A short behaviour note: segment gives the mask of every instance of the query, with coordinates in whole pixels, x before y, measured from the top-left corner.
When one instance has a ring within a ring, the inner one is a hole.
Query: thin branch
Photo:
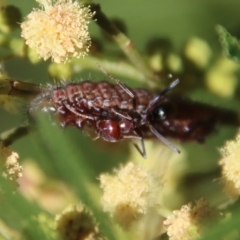
[[[0,81],[0,94],[5,95],[10,95],[18,97],[24,97],[22,98],[29,96],[34,96],[42,91],[48,90],[48,87],[46,86],[42,86],[34,83],[30,83],[13,79],[6,79]]]
[[[22,126],[11,129],[4,132],[0,135],[0,143],[4,146],[6,147],[10,145],[17,140],[31,133],[32,129],[29,125],[24,125],[26,126]]]
[[[145,76],[137,69],[130,64],[129,64],[125,62],[115,62],[103,59],[96,58],[91,56],[89,56],[83,59],[73,59],[71,63],[73,67],[73,73],[77,73],[84,68],[95,70],[99,70],[98,64],[106,70],[107,72],[135,80],[141,83],[146,84],[147,84]],[[78,67],[81,66],[81,68]]]
[[[149,79],[153,81],[148,81],[149,88],[150,87],[152,87],[156,86],[155,79],[156,81],[156,76],[155,76],[150,68],[143,60],[141,56],[138,52],[134,46],[133,42],[125,35],[122,32],[117,29],[115,25],[111,23],[111,22],[103,12],[102,12],[99,4],[98,4],[91,3],[86,5],[89,5],[92,12],[95,12],[94,19],[96,19],[96,24],[97,24],[107,33],[112,37],[122,50],[125,54],[136,67],[138,69],[145,75],[146,79]]]

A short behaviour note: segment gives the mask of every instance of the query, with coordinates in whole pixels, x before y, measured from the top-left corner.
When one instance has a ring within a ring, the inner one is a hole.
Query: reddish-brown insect
[[[95,82],[89,81],[85,81],[78,83],[72,83],[59,87],[54,88],[37,96],[31,103],[29,109],[30,116],[36,109],[40,109],[46,112],[53,112],[58,119],[61,126],[73,125],[79,129],[84,130],[85,126],[91,127],[97,134],[96,139],[99,138],[109,142],[116,142],[123,139],[140,140],[141,148],[134,144],[143,157],[146,158],[146,152],[144,144],[144,138],[158,138],[175,151],[179,153],[179,151],[166,137],[176,138],[185,141],[194,140],[199,142],[203,142],[205,137],[213,131],[217,123],[232,125],[239,125],[238,115],[232,111],[218,108],[179,97],[167,97],[166,93],[177,85],[179,81],[175,80],[170,86],[157,95],[149,92],[143,89],[131,89],[116,80],[118,84],[112,84],[106,81]]]

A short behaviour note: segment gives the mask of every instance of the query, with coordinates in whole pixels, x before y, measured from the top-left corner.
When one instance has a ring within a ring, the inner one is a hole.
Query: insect
[[[150,118],[152,111],[158,103],[162,96],[179,83],[177,79],[167,88],[158,95],[153,94],[143,89],[130,89],[118,81],[116,85],[106,81],[95,82],[85,81],[78,83],[73,83],[63,86],[54,88],[50,91],[42,93],[35,98],[31,103],[29,109],[30,117],[36,109],[40,109],[45,112],[53,112],[62,127],[73,125],[79,129],[83,130],[86,125],[94,129],[97,135],[96,138],[100,138],[109,142],[116,142],[125,139],[140,140],[141,146],[141,150],[135,143],[135,146],[140,152],[142,156],[146,158],[146,152],[144,144],[144,132],[140,128],[144,126],[149,129],[152,133],[175,151],[180,152],[177,148],[157,131],[153,126]]]
[[[30,103],[29,110],[29,115],[33,116],[35,111],[40,109],[45,112],[49,112],[54,114],[62,127],[71,125],[84,131],[85,127],[89,127],[95,131],[96,135],[95,139],[100,138],[109,142],[117,142],[123,139],[140,140],[140,147],[134,143],[134,145],[143,157],[146,158],[146,151],[144,143],[144,139],[149,138],[158,138],[177,153],[181,152],[165,137],[169,137],[186,141],[193,140],[199,142],[204,142],[205,137],[214,131],[216,124],[239,125],[239,121],[238,114],[233,111],[219,108],[208,105],[177,96],[167,96],[166,93],[178,84],[180,80],[174,80],[168,87],[158,94],[154,94],[144,89],[136,88],[132,89],[123,84],[119,80],[115,79],[117,84],[113,84],[107,81],[94,82],[90,81],[83,81],[79,83],[71,83],[53,88],[45,92],[41,93]]]
[[[144,143],[144,139],[149,139],[158,138],[176,152],[180,152],[167,138],[177,139],[183,141],[196,141],[202,143],[207,136],[214,131],[217,124],[221,124],[235,126],[239,126],[240,123],[238,114],[232,110],[224,109],[198,102],[179,96],[169,96],[166,94],[180,82],[175,79],[168,87],[158,94],[153,93],[144,89],[128,87],[120,82],[119,80],[107,75],[117,83],[114,84],[107,81],[93,82],[88,80],[77,83],[70,83],[52,87],[46,86],[40,87],[36,85],[11,79],[1,82],[1,89],[8,91],[10,85],[10,89],[9,95],[21,95],[22,93],[37,96],[29,103],[28,114],[30,119],[34,118],[35,112],[39,110],[55,116],[62,127],[71,125],[83,131],[87,128],[93,129],[96,135],[94,139],[102,139],[109,142],[117,142],[123,139],[140,140],[140,147],[134,143],[134,145],[143,157],[146,158],[146,151]],[[0,139],[6,145],[10,145],[13,139],[28,134],[29,128],[22,126],[12,133],[8,139]]]

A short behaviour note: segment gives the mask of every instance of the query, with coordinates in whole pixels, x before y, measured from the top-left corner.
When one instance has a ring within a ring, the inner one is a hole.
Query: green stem
[[[150,87],[154,87],[156,78],[149,66],[144,62],[141,56],[138,52],[134,46],[133,42],[125,35],[117,29],[115,25],[111,23],[111,22],[107,17],[101,10],[100,6],[101,5],[92,3],[89,0],[90,4],[90,8],[92,12],[95,12],[94,19],[96,19],[96,23],[107,33],[112,37],[122,50],[125,54],[136,67],[138,69],[143,73],[146,78],[151,80],[153,81],[148,81],[149,88]]]
[[[86,68],[94,70],[99,70],[98,64],[99,65],[103,68],[103,69],[112,74],[114,74],[128,78],[133,79],[139,82],[146,84],[146,79],[144,75],[138,70],[130,64],[129,64],[125,62],[115,62],[102,59],[100,59],[90,56],[87,57],[83,59],[73,59],[71,63],[73,65],[73,69],[74,73],[76,73],[83,68],[85,69]],[[78,67],[81,66],[81,68]]]
[[[7,54],[0,57],[0,61],[2,62],[10,60],[14,58],[16,56],[14,54],[10,53],[11,54]]]
[[[46,86],[42,86],[37,84],[25,82],[14,79],[3,79],[5,80],[0,80],[0,94],[3,95],[10,95],[18,97],[22,97],[24,98],[28,96],[34,96],[42,91],[44,91],[50,89]]]
[[[32,130],[30,126],[28,125],[24,126],[22,126],[8,130],[1,134],[0,137],[0,143],[4,146],[6,147],[10,145],[15,141],[29,134]]]

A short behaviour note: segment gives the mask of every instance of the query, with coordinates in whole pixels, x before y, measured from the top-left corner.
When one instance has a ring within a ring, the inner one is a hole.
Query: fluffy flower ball
[[[84,57],[87,53],[91,44],[91,41],[88,30],[88,25],[94,14],[90,10],[89,8],[81,5],[76,1],[68,0],[53,0],[53,4],[51,0],[38,0],[43,7],[43,9],[35,9],[29,14],[21,25],[22,31],[22,37],[26,39],[26,44],[31,48],[35,49],[38,54],[45,60],[50,58],[57,63],[68,61],[71,57]]]
[[[167,218],[164,222],[165,228],[166,226],[168,237],[169,235],[169,240],[191,240],[196,239],[200,237],[204,230],[208,225],[209,221],[214,221],[212,220],[220,218],[220,213],[218,210],[210,208],[209,204],[205,199],[201,199],[197,201],[195,206],[190,205],[192,204],[185,205],[179,210],[174,211],[172,215]]]
[[[238,134],[235,141],[228,141],[226,144],[221,150],[223,157],[219,162],[222,168],[222,175],[221,182],[224,184],[225,188],[224,187],[225,192],[233,198],[235,198],[239,197],[240,193],[240,160],[239,162],[240,156],[240,134]]]
[[[19,157],[18,153],[12,151],[8,148],[4,147],[1,145],[0,146],[0,163],[3,163],[4,165],[4,169],[3,176],[10,180],[11,181],[17,181],[18,178],[22,177],[22,173],[23,169],[21,165],[19,163]]]
[[[86,210],[83,206],[79,205],[77,206],[70,206],[65,209],[62,213],[57,215],[55,220],[56,224],[56,228],[62,237],[62,239],[69,240],[103,240],[103,239],[99,232],[97,225],[94,220],[92,214]]]
[[[161,189],[161,182],[159,177],[155,177],[152,173],[144,169],[139,165],[134,165],[132,162],[123,167],[119,170],[115,170],[115,175],[102,174],[100,177],[101,186],[104,192],[102,199],[102,203],[105,211],[109,212],[114,218],[122,227],[126,229],[130,227],[133,223],[139,220],[147,213],[150,208],[158,208],[158,199],[159,193]]]

